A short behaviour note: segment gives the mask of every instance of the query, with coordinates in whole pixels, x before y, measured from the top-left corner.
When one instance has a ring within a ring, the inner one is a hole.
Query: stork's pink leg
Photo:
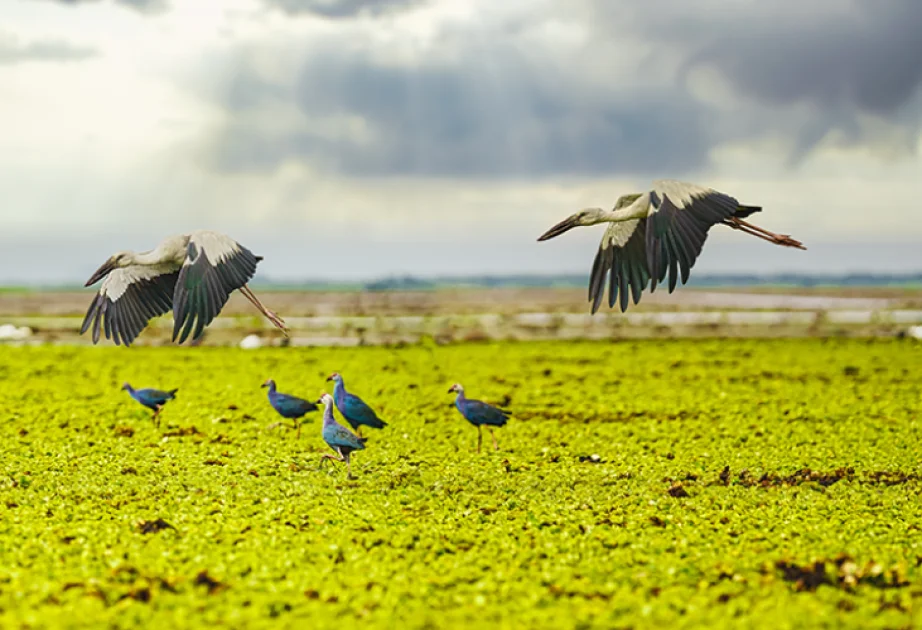
[[[498,448],[498,444],[493,431],[492,427],[488,427],[493,442],[494,448],[497,452],[499,450]]]
[[[802,243],[792,238],[788,235],[782,235],[774,233],[735,217],[731,217],[723,222],[727,226],[744,232],[781,246],[794,247],[799,249],[806,250]]]
[[[249,287],[245,283],[239,290],[270,322],[281,330],[288,337],[289,331],[283,320],[276,314],[268,309],[262,304]]]

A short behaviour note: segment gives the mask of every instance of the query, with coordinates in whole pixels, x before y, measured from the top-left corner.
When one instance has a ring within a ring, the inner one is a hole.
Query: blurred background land
[[[348,345],[416,343],[429,338],[439,343],[486,340],[575,339],[712,336],[898,336],[917,333],[913,327],[922,325],[922,274],[863,276],[816,276],[792,274],[769,276],[699,276],[670,294],[662,286],[623,313],[604,304],[597,314],[590,315],[585,276],[460,276],[436,278],[392,277],[361,283],[311,281],[302,283],[253,282],[252,288],[285,319],[292,333],[289,339],[272,329],[237,292],[207,331],[203,343],[210,345],[239,344],[247,335],[255,345]],[[0,291],[0,326],[5,326],[7,343],[89,344],[89,336],[77,334],[94,290],[77,286],[8,287]],[[169,315],[154,321],[136,343],[156,345],[169,343],[172,321]]]

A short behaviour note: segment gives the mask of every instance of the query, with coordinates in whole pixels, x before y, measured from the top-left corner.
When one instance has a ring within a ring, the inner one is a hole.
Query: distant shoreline
[[[314,291],[329,292],[376,291],[435,291],[445,289],[481,289],[566,288],[585,287],[589,277],[579,274],[543,275],[523,275],[510,275],[443,276],[431,278],[422,278],[411,276],[395,276],[365,281],[338,281],[314,279],[299,281],[274,281],[268,278],[251,282],[253,290],[272,291]],[[792,273],[759,275],[747,274],[703,274],[691,277],[686,287],[706,289],[749,289],[786,290],[802,288],[889,288],[922,289],[922,272],[905,274],[798,274]],[[13,283],[0,287],[0,292],[68,292],[85,290],[81,283]]]

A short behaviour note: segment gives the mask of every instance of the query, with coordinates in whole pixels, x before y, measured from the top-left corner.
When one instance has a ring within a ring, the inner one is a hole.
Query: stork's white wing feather
[[[603,249],[610,246],[623,247],[634,233],[640,222],[640,218],[627,221],[610,223],[603,236],[600,246]]]
[[[707,196],[716,192],[713,189],[690,183],[673,180],[658,180],[653,183],[652,193],[656,196],[662,197],[666,196],[679,208],[690,206],[694,199]],[[658,203],[651,204],[650,213],[657,212],[659,204]]]
[[[190,242],[195,244],[200,251],[205,254],[208,260],[212,265],[216,265],[225,261],[237,254],[241,251],[241,246],[233,239],[226,235],[217,232],[201,230],[190,233]],[[187,264],[191,263],[187,259]]]
[[[165,266],[146,266],[135,265],[127,267],[115,269],[107,275],[100,288],[99,293],[113,301],[117,301],[131,285],[154,279],[158,277],[175,271],[175,267]]]

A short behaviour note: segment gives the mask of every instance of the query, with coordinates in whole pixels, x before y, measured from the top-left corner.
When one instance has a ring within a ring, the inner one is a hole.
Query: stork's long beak
[[[575,227],[579,227],[578,218],[579,214],[571,215],[571,216],[552,227],[537,239],[539,241],[544,241],[558,236],[566,232]]]
[[[333,375],[331,374],[324,380],[327,382],[333,380]]]
[[[448,393],[453,393],[455,390],[454,386],[453,388],[452,386],[448,391]]]
[[[263,388],[267,387],[268,385],[268,381],[267,381],[263,383],[262,383],[260,387]]]
[[[92,275],[89,280],[85,283],[85,287],[89,287],[105,277],[111,272],[116,269],[116,262],[114,257],[110,257],[107,261],[100,266]]]

